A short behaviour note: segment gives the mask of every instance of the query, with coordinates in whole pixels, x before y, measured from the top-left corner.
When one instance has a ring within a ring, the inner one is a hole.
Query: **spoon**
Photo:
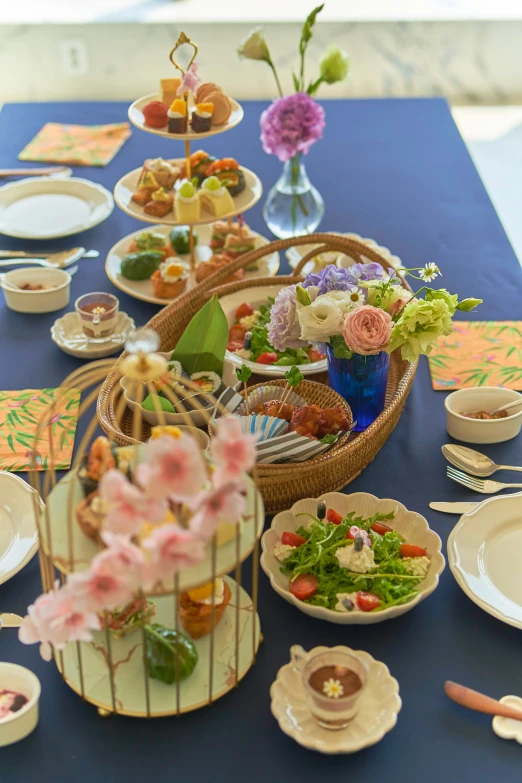
[[[444,685],[444,689],[447,696],[456,703],[469,709],[486,714],[500,716],[517,720],[522,721],[522,711],[509,706],[495,699],[489,697],[481,693],[451,681],[446,681]]]
[[[496,413],[504,411],[509,410],[512,408],[520,406],[522,404],[522,400],[520,399],[519,399],[503,405],[499,407],[492,411],[492,414],[496,414]]]
[[[443,456],[454,466],[461,469],[470,474],[477,476],[488,476],[499,470],[509,470],[522,472],[522,467],[499,465],[482,453],[466,447],[454,444],[445,444],[442,447]]]

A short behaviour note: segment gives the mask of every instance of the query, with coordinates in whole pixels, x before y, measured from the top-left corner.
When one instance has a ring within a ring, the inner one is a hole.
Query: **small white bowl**
[[[512,439],[518,435],[522,426],[522,394],[514,390],[496,387],[475,387],[463,389],[451,393],[445,398],[446,420],[447,433],[452,437],[463,442],[479,444],[498,443]],[[501,406],[518,399],[520,400],[520,407],[516,407],[508,411],[508,417],[489,420],[473,419],[461,414],[480,411],[492,411]]]
[[[7,746],[25,738],[34,730],[38,722],[38,705],[41,689],[40,682],[34,673],[20,665],[0,662],[0,692],[5,689],[21,693],[28,698],[28,702],[18,711],[0,721],[0,747]]]
[[[52,269],[44,267],[28,267],[6,273],[0,280],[0,284],[3,290],[6,303],[11,310],[23,313],[45,313],[60,310],[68,306],[70,298],[70,291],[71,275],[63,269]],[[54,286],[38,291],[21,290],[17,287],[26,283],[48,286]]]

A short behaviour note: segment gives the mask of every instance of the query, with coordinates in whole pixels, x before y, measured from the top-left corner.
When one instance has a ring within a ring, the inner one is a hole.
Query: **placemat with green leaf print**
[[[50,465],[51,440],[54,454],[54,465],[57,470],[70,468],[77,424],[80,399],[80,391],[72,389],[65,391],[51,388],[39,390],[9,391],[0,392],[0,470],[20,472],[30,470],[31,451],[36,447],[36,470],[46,470]],[[36,442],[36,432],[43,418],[44,427]]]
[[[46,123],[37,134],[27,145],[18,156],[19,160],[56,163],[72,165],[95,166],[104,166],[108,164],[131,134],[129,122],[104,125],[85,126],[77,125],[67,125],[56,123]]]
[[[440,338],[428,358],[433,388],[437,390],[448,390],[479,386],[501,386],[512,389],[522,391],[522,321],[476,321],[470,322],[458,321],[453,323],[453,332],[450,336]]]

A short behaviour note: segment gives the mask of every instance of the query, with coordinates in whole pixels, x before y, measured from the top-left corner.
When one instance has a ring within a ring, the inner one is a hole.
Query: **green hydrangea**
[[[397,348],[401,348],[401,354],[404,359],[412,362],[421,354],[430,354],[433,345],[440,336],[452,334],[452,322],[451,318],[456,306],[451,296],[445,291],[445,295],[424,300],[418,300],[409,302],[402,311],[401,316],[394,326],[387,351],[390,353]],[[433,294],[443,293],[444,289],[440,291],[432,291]]]

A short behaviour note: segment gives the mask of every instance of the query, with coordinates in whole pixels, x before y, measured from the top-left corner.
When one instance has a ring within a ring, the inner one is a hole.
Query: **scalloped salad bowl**
[[[319,619],[338,624],[372,624],[397,617],[411,610],[434,591],[438,585],[440,576],[445,566],[441,539],[429,526],[425,518],[415,512],[410,511],[398,501],[391,499],[380,499],[368,493],[359,492],[347,495],[337,492],[326,493],[315,499],[309,498],[298,501],[290,509],[275,515],[270,529],[265,532],[261,539],[262,545],[261,566],[269,578],[272,587],[280,596],[306,614]],[[353,510],[358,517],[369,518],[378,513],[386,514],[393,512],[395,518],[386,523],[403,536],[407,543],[417,545],[426,549],[430,560],[430,564],[426,576],[418,585],[418,593],[413,599],[404,604],[392,606],[386,609],[366,612],[362,611],[341,612],[307,603],[295,597],[288,589],[289,577],[280,570],[281,564],[273,553],[274,547],[284,531],[295,532],[300,526],[308,524],[305,519],[296,515],[303,513],[315,514],[319,500],[325,500],[328,509],[333,509],[344,517]]]

